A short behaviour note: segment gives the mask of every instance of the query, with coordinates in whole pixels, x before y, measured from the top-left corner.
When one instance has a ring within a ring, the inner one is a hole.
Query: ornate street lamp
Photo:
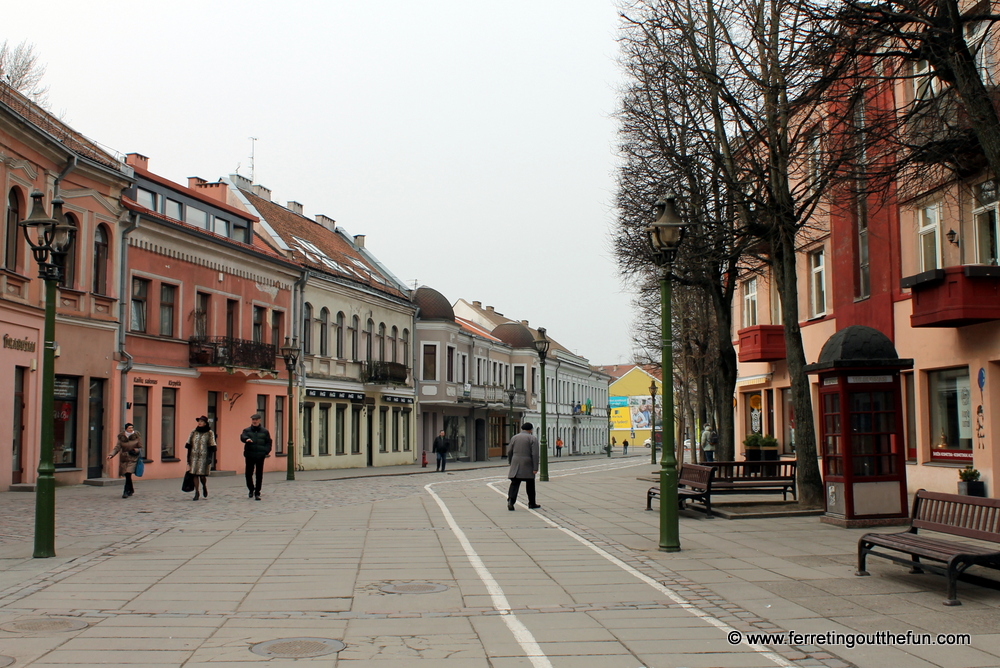
[[[513,385],[512,385],[507,388],[506,392],[508,396],[510,408],[509,413],[511,425],[511,440],[516,434],[516,427],[513,415],[513,404],[517,390]]]
[[[537,331],[538,335],[533,342],[540,359],[541,375],[541,423],[539,477],[539,481],[548,481],[547,452],[546,407],[545,361],[551,342],[546,336],[546,329],[540,326]]]
[[[677,490],[678,484],[678,473],[675,447],[671,313],[671,273],[683,232],[683,223],[675,208],[675,197],[669,196],[657,200],[654,206],[655,221],[646,230],[649,236],[655,262],[659,268],[661,303],[661,375],[664,386],[662,396],[662,432],[663,438],[660,477],[660,536],[659,547],[661,551],[671,552],[680,551]]]
[[[651,397],[652,406],[651,407],[651,420],[650,424],[651,432],[651,463],[655,466],[656,460],[657,446],[655,436],[655,397],[657,393],[657,387],[654,378],[651,382],[649,389]]]
[[[45,283],[44,341],[40,446],[38,473],[35,486],[36,498],[35,536],[33,558],[55,557],[55,511],[54,448],[54,405],[55,315],[56,287],[63,275],[63,259],[72,241],[72,226],[66,223],[62,210],[62,199],[53,199],[52,217],[47,216],[42,202],[43,193],[36,190],[31,195],[33,203],[29,217],[19,223],[25,238],[39,267],[39,276]]]
[[[288,426],[288,437],[286,453],[287,463],[286,480],[295,480],[294,432],[296,419],[296,411],[294,410],[293,391],[293,384],[298,360],[300,353],[296,340],[289,343],[289,338],[285,337],[285,345],[280,349],[288,374],[288,413],[289,417]]]
[[[612,410],[610,400],[607,406],[608,432],[606,440],[606,444],[605,448],[609,459],[612,455],[612,448],[610,440],[613,429]]]

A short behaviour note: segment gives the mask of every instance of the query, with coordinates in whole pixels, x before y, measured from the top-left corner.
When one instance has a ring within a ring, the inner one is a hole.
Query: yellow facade
[[[651,437],[651,431],[647,423],[653,418],[650,409],[650,389],[651,381],[656,384],[657,391],[656,404],[657,408],[655,417],[656,425],[660,426],[662,387],[661,382],[640,367],[636,366],[610,384],[609,390],[612,406],[612,423],[611,438],[615,439],[616,447],[621,447],[624,440],[628,440],[630,446],[642,447],[645,441]],[[627,401],[626,406],[615,406],[615,398],[623,398]]]

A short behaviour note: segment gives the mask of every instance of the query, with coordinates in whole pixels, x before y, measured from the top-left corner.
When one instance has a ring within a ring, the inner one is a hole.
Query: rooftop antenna
[[[255,143],[257,140],[257,138],[252,136],[248,138],[251,140],[250,172],[250,177],[251,183],[255,182],[255,164],[254,160],[255,154]]]
[[[419,280],[418,279],[414,279],[412,280],[413,288],[414,290],[418,289]]]

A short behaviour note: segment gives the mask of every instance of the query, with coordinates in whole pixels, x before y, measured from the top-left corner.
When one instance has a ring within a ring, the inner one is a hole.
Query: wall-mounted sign
[[[133,378],[133,383],[135,384],[154,385],[158,385],[158,380],[150,378],[143,378],[137,376]]]
[[[28,338],[20,339],[14,338],[7,334],[3,334],[3,348],[8,349],[32,353],[36,351],[36,342]]]
[[[415,400],[411,397],[404,397],[388,395],[383,395],[382,398],[383,402],[387,403],[408,404],[413,404]]]
[[[364,393],[328,390],[310,389],[307,388],[306,393],[307,398],[308,397],[338,399],[345,399],[355,401],[362,400],[366,397]]]
[[[848,376],[848,383],[851,384],[876,383],[891,383],[894,377],[887,375],[881,375],[879,376]]]

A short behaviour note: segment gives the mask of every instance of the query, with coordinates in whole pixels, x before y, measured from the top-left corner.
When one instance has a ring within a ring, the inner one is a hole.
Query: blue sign
[[[980,368],[978,375],[978,386],[981,391],[984,389],[986,378],[985,368]]]

